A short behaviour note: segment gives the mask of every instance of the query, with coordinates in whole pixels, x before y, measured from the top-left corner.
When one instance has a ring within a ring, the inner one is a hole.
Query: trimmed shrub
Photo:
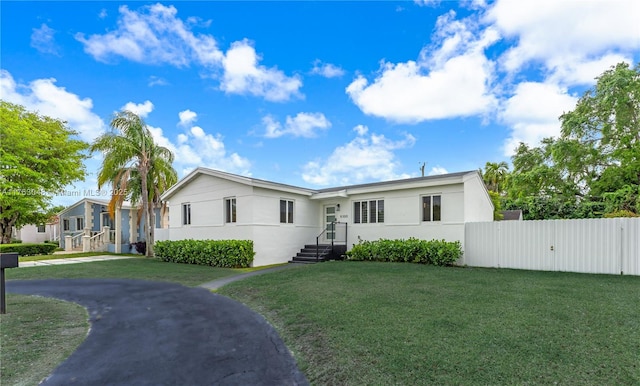
[[[55,247],[59,247],[59,241],[49,240],[45,240],[44,243],[51,244],[53,244],[57,246]]]
[[[36,244],[22,243],[24,244],[0,244],[0,252],[17,252],[21,256],[41,255],[45,255],[52,254],[58,247],[57,245],[48,243]]]
[[[159,241],[154,244],[154,251],[157,258],[163,261],[192,264],[205,265],[227,268],[243,268],[250,267],[253,261],[255,253],[253,249],[253,242],[249,240],[190,240],[166,241]]]
[[[461,257],[463,253],[460,241],[448,242],[444,240],[433,240],[429,241],[412,238],[406,240],[402,239],[396,240],[381,239],[376,241],[361,241],[353,246],[351,250],[346,253],[348,260],[373,261],[400,262],[407,262],[438,265],[452,265]]]

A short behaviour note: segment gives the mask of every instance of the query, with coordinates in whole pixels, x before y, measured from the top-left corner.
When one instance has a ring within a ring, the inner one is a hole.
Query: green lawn
[[[274,325],[297,358],[301,368],[313,384],[369,385],[416,384],[578,384],[582,385],[625,384],[640,384],[640,277],[424,266],[411,264],[348,262],[331,262],[251,278],[225,286],[218,292],[244,302],[267,317]]]
[[[89,327],[87,311],[82,306],[61,300],[32,296],[9,294],[7,298],[7,314],[0,316],[0,384],[5,385],[37,385],[44,378],[50,374],[52,370],[75,350],[85,338]]]

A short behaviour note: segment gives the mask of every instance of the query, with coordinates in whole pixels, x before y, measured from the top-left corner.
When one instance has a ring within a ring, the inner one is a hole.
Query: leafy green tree
[[[13,228],[29,224],[42,223],[44,214],[49,206],[52,196],[69,184],[85,178],[84,160],[87,144],[79,140],[73,138],[77,133],[69,128],[63,121],[28,111],[22,106],[0,100],[0,234],[2,243],[9,243]]]
[[[584,94],[573,111],[564,114],[560,117],[562,124],[562,141],[568,143],[565,147],[573,147],[572,151],[561,152],[557,157],[564,164],[569,175],[588,188],[590,195],[604,199],[608,193],[623,197],[618,207],[608,206],[607,211],[628,210],[640,212],[638,189],[640,185],[640,62],[633,69],[626,63],[621,63],[606,71],[599,77],[595,86]]]
[[[170,150],[155,143],[152,135],[144,121],[137,115],[129,111],[123,111],[116,114],[110,123],[112,130],[97,138],[91,145],[91,152],[99,151],[103,153],[103,161],[98,176],[98,187],[111,184],[114,191],[109,207],[111,211],[121,206],[124,200],[130,200],[133,205],[139,205],[145,221],[145,239],[147,243],[146,253],[150,258],[154,254],[153,250],[155,219],[155,213],[154,208],[160,206],[160,195],[169,187],[177,182],[177,174],[172,165],[174,157]]]
[[[513,171],[507,185],[507,209],[521,204],[527,218],[570,218],[601,217],[606,213],[623,210],[640,213],[640,63],[634,69],[625,63],[620,63],[598,76],[596,85],[585,93],[577,103],[575,109],[560,116],[561,134],[559,138],[545,138],[538,147],[530,147],[521,143],[513,157]]]

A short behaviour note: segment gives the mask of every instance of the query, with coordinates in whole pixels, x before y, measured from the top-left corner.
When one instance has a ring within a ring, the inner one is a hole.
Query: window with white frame
[[[293,223],[294,215],[293,217],[294,209],[294,201],[292,200],[286,200],[282,199],[284,200],[280,200],[280,223]]]
[[[226,198],[225,201],[225,222],[228,223],[236,223],[237,218],[236,213],[237,208],[236,207],[236,198]]]
[[[45,233],[45,224],[41,224],[37,226],[37,233]]]
[[[84,218],[82,217],[77,217],[76,220],[76,229],[77,231],[85,229],[84,228]]]
[[[183,203],[182,206],[182,225],[190,225],[191,223],[191,207],[190,203]]]
[[[441,195],[431,195],[429,196],[422,196],[422,221],[426,222],[430,222],[441,221]]]
[[[355,201],[353,205],[354,211],[353,215],[354,223],[384,223],[384,200],[369,200],[365,201]]]
[[[63,231],[69,231],[70,229],[70,224],[69,219],[63,219]]]

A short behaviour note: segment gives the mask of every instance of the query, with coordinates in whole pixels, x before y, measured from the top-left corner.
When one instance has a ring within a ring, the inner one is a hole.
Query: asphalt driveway
[[[202,288],[191,288],[176,284],[122,279],[67,279],[61,280],[7,281],[7,292],[53,297],[77,303],[87,308],[90,316],[91,329],[87,338],[71,356],[57,368],[43,384],[48,385],[286,385],[307,385],[307,380],[298,369],[292,356],[275,331],[261,316],[237,302]]]

